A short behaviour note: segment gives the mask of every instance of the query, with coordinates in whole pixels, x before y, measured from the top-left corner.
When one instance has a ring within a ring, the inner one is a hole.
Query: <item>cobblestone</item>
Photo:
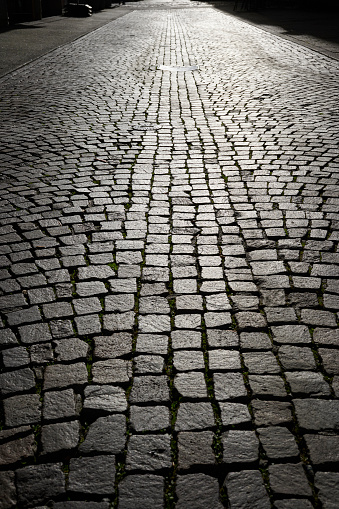
[[[338,299],[338,118],[338,62],[196,1],[146,0],[125,5],[125,15],[1,78],[0,229],[0,388],[3,401],[0,411],[1,507],[108,508],[212,508],[297,509],[337,506],[339,366]]]

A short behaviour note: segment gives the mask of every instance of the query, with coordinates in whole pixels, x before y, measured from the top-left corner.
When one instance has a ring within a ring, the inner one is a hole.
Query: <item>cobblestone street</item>
[[[0,418],[0,509],[28,508],[79,509],[338,509],[339,505],[339,253],[337,249],[339,237],[339,62],[262,30],[199,2],[147,0],[125,6],[127,14],[75,41],[58,48],[0,79],[0,263],[0,344],[2,350],[0,384],[3,403]]]

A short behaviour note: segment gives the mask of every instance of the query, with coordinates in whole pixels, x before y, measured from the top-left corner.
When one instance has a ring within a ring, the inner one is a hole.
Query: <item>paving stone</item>
[[[270,339],[268,335],[263,333],[254,333],[242,332],[240,335],[240,345],[243,350],[267,350],[271,349],[272,345]]]
[[[170,315],[165,315],[149,314],[145,316],[139,316],[139,333],[156,333],[167,332],[171,330],[170,319]]]
[[[54,509],[105,509],[109,509],[110,502],[108,501],[98,502],[72,501],[63,501],[65,502],[60,502],[54,503],[53,508]],[[46,509],[44,508],[39,508],[42,509]]]
[[[127,403],[125,393],[122,388],[106,385],[100,386],[96,386],[86,386],[84,393],[85,398],[84,401],[84,410],[92,412],[94,411],[103,412],[124,412],[127,408]]]
[[[206,384],[203,373],[195,372],[188,373],[179,373],[175,376],[174,380],[174,384],[176,389],[183,397],[187,398],[198,399],[207,398],[207,389]]]
[[[220,509],[223,507],[219,499],[219,487],[217,479],[201,473],[196,474],[180,475],[177,477],[176,494],[178,498],[176,506],[179,509],[190,507],[194,507],[196,509],[202,509],[210,506],[216,509]]]
[[[327,509],[335,509],[337,504],[339,491],[339,474],[336,472],[322,472],[318,471],[315,476],[315,484],[319,491],[319,498],[323,505]]]
[[[130,396],[130,403],[155,402],[164,402],[169,401],[169,389],[166,376],[162,375],[158,376],[144,376],[134,377],[133,384]]]
[[[278,343],[283,344],[293,344],[302,343],[309,344],[311,341],[311,337],[309,331],[307,327],[302,325],[283,325],[281,326],[272,326],[271,328],[273,335],[273,340]]]
[[[141,353],[142,352],[156,354],[167,354],[168,350],[168,337],[163,335],[145,334],[139,334],[137,338],[136,351]]]
[[[108,384],[128,382],[132,376],[132,361],[129,361],[121,359],[109,359],[101,361],[94,362],[92,366],[92,370],[93,382],[96,384]]]
[[[259,471],[255,470],[243,470],[239,472],[231,472],[227,474],[224,484],[226,486],[228,497],[233,509],[242,509],[247,507],[251,507],[251,509],[268,509],[271,507],[268,495],[264,486],[262,477]]]
[[[252,400],[252,408],[253,408],[255,424],[259,426],[279,425],[288,423],[292,421],[291,406],[288,402],[273,401],[265,401],[254,399],[256,400]]]
[[[85,297],[95,295],[102,295],[107,293],[108,291],[105,286],[103,282],[99,281],[87,281],[83,282],[80,282],[76,283],[76,290],[77,294],[81,297]]]
[[[34,465],[30,465],[16,471],[18,500],[21,505],[28,506],[33,506],[46,501],[50,500],[51,497],[56,497],[65,494],[65,482],[64,475],[62,471],[62,463],[46,463],[48,464]]]
[[[314,466],[315,465],[330,463],[338,463],[339,459],[339,437],[332,435],[326,435],[322,434],[318,435],[314,435],[306,434],[304,437],[309,451],[311,460]]]
[[[41,406],[38,394],[26,394],[24,395],[8,398],[3,401],[5,417],[5,422],[7,426],[19,426],[25,424],[33,424],[39,422],[41,417]]]
[[[116,333],[110,336],[106,336],[94,337],[94,356],[97,358],[114,358],[126,355],[131,353],[132,349],[132,337],[130,333],[124,332]],[[166,352],[167,354],[167,347]]]
[[[321,345],[330,345],[339,346],[339,330],[327,328],[314,328],[313,338],[315,342]]]
[[[219,404],[221,415],[222,422],[224,426],[232,426],[238,424],[246,423],[251,421],[251,417],[247,405],[241,403],[229,402],[220,402]]]
[[[88,343],[77,338],[68,338],[54,341],[55,347],[55,352],[56,360],[62,362],[66,361],[70,361],[80,359],[85,359],[88,353],[89,347]]]
[[[154,313],[161,314],[166,314],[170,312],[170,308],[167,299],[163,297],[157,296],[150,296],[146,297],[141,297],[139,300],[139,312],[143,314],[150,314]]]
[[[184,349],[190,349],[188,348],[197,349],[201,349],[201,332],[192,330],[177,330],[171,332],[172,346],[173,350]]]
[[[134,309],[134,294],[124,294],[122,295],[110,295],[105,298],[105,311],[110,311],[121,312],[130,311]]]
[[[238,336],[236,332],[231,330],[221,330],[207,329],[207,339],[209,347],[215,348],[234,347],[239,347],[239,340]]]
[[[155,509],[163,509],[164,505],[164,478],[160,476],[151,474],[146,474],[142,475],[127,475],[119,484],[119,509],[129,509],[132,507],[137,507],[141,509],[147,509],[151,507]]]
[[[179,407],[175,428],[178,432],[179,431],[202,430],[211,428],[215,426],[213,411],[210,403],[199,402],[195,403],[186,403],[181,403]]]
[[[285,372],[286,379],[290,386],[292,393],[294,396],[303,394],[307,394],[311,396],[330,396],[330,389],[329,384],[325,381],[323,376],[321,373],[308,371],[299,371],[297,372]]]
[[[158,373],[161,374],[164,370],[164,358],[160,356],[156,355],[139,355],[134,358],[134,370],[135,374],[154,374]]]
[[[303,309],[301,312],[301,321],[306,324],[316,326],[333,327],[337,326],[335,314],[328,311],[319,310],[311,309]]]
[[[214,390],[216,399],[219,401],[227,400],[245,397],[247,396],[247,392],[244,383],[243,377],[241,373],[214,373],[213,377],[214,381]]]
[[[134,430],[138,432],[143,431],[155,431],[159,430],[166,429],[170,426],[170,416],[169,409],[164,406],[148,406],[144,407],[132,405],[130,408],[130,419],[131,425]]]
[[[178,371],[204,370],[205,367],[203,354],[201,351],[189,350],[180,350],[174,352],[173,358],[173,362],[174,368]]]
[[[291,499],[279,500],[275,501],[275,505],[277,509],[294,509],[298,506],[298,509],[311,509],[314,507],[313,506],[309,500],[300,498],[289,498]]]
[[[74,417],[77,416],[76,405],[76,395],[72,389],[65,389],[67,390],[55,391],[49,391],[44,394],[43,407],[43,416],[46,421],[51,420]]]
[[[14,326],[33,322],[37,322],[41,321],[41,316],[39,310],[37,306],[33,306],[23,310],[17,310],[13,312],[7,314],[7,318],[9,326]]]
[[[48,324],[44,323],[37,323],[39,324],[30,325],[19,327],[19,333],[21,341],[25,344],[30,344],[50,341],[52,338],[51,333],[49,329]]]
[[[73,421],[71,422],[63,422],[52,424],[42,426],[41,432],[42,454],[59,453],[64,450],[75,449],[78,443],[79,439],[80,424],[79,421]]]
[[[0,487],[2,495],[2,500],[0,505],[1,509],[9,509],[15,506],[17,501],[16,494],[16,489],[14,481],[15,480],[15,476],[14,472],[10,471],[2,471],[0,474]]]
[[[244,312],[240,312],[235,314],[236,319],[239,327],[240,329],[259,328],[265,328],[267,325],[266,321],[264,317],[264,316],[259,313],[257,313],[249,311],[245,312],[244,310]]]
[[[172,463],[171,458],[170,435],[132,435],[129,440],[128,444],[126,462],[126,470],[141,470],[152,471],[166,469],[170,468]]]
[[[17,392],[29,391],[35,387],[35,382],[34,375],[33,371],[29,368],[24,368],[18,370],[2,373],[0,375],[0,388],[3,394],[9,394]]]
[[[115,478],[115,456],[107,455],[103,456],[76,458],[71,459],[70,464],[69,482],[68,487],[69,491],[78,493],[104,495],[112,495],[115,490],[114,482]]]
[[[239,352],[234,350],[227,350],[215,349],[208,352],[209,368],[211,370],[241,370],[240,357]]]
[[[287,397],[287,393],[285,388],[283,379],[279,376],[265,375],[253,375],[249,374],[248,378],[252,393],[253,397],[258,397],[262,396],[269,395],[276,397]]]
[[[209,431],[203,431],[201,432],[182,432],[178,433],[178,468],[181,470],[185,470],[197,465],[215,465],[215,458],[212,447],[213,437],[213,432]]]
[[[0,344],[3,345],[17,345],[18,343],[16,338],[13,332],[9,329],[1,329],[0,332]]]
[[[293,401],[296,410],[296,414],[300,427],[309,430],[315,430],[319,431],[324,430],[338,429],[339,425],[339,401],[333,400],[325,400],[313,398],[309,400],[295,399]]]
[[[53,361],[54,360],[52,347],[50,344],[46,343],[37,343],[39,344],[35,344],[30,347],[30,354],[31,362],[34,364],[46,364]]]
[[[266,428],[258,428],[258,430],[260,441],[268,458],[274,460],[282,458],[288,458],[297,457],[299,454],[298,448],[294,437],[290,431],[286,428],[278,426],[270,426]]]
[[[276,359],[272,352],[252,352],[244,353],[243,356],[244,362],[250,373],[264,374],[268,373],[272,374],[276,374],[280,373],[280,368]]]
[[[7,368],[26,366],[28,365],[30,361],[28,351],[23,347],[17,347],[15,348],[7,349],[2,352],[2,358],[4,366]]]
[[[330,376],[333,375],[339,374],[339,350],[335,349],[330,349],[320,348],[319,347],[318,352],[321,357],[323,365],[325,370]]]
[[[309,484],[301,463],[297,464],[273,464],[268,467],[271,488],[274,494],[279,494],[281,495],[286,494],[310,497],[312,494],[311,488]]]
[[[82,453],[103,453],[118,454],[122,452],[125,446],[126,438],[126,418],[122,415],[111,415],[99,418],[90,425],[89,429],[84,441],[80,444],[79,451]]]
[[[226,464],[237,463],[249,463],[258,461],[259,457],[259,442],[254,431],[230,430],[222,434],[221,440],[223,445],[223,460]]]
[[[45,371],[44,378],[44,390],[60,388],[63,388],[71,386],[82,386],[88,382],[88,376],[87,369],[85,363],[78,363],[74,364],[67,365],[63,364],[58,364],[47,366]]]
[[[35,455],[37,449],[34,436],[32,433],[29,435],[6,443],[0,444],[0,464],[1,466],[13,464],[17,463],[19,461],[24,462],[31,458]]]

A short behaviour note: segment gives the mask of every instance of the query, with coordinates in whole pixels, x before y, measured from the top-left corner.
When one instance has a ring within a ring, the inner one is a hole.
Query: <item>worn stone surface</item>
[[[330,509],[335,509],[338,501],[339,489],[339,474],[336,472],[324,472],[318,471],[315,476],[315,483],[319,491],[319,498],[325,508]]]
[[[217,509],[221,509],[223,507],[219,499],[219,487],[217,479],[200,473],[199,474],[179,475],[177,479],[177,488],[176,492],[178,497],[176,507],[181,508],[194,507],[197,509],[202,509],[209,505]]]
[[[90,19],[54,19],[51,23],[26,22],[21,34],[56,40],[70,27],[86,27],[87,34],[0,78],[0,258],[1,430],[0,434],[2,507],[121,507],[236,507],[266,509],[269,501],[260,472],[271,486],[272,504],[281,509],[337,505],[334,471],[338,470],[339,389],[338,278],[339,274],[338,153],[338,62],[297,43],[300,35],[274,36],[275,27],[265,25],[265,31],[251,12],[237,12],[224,2],[221,10],[197,0],[145,0],[102,10]],[[0,47],[15,34],[9,31],[0,34]],[[317,480],[311,493],[305,472]],[[329,482],[321,476],[329,470]]]
[[[167,435],[135,435],[130,437],[126,461],[126,466],[127,470],[138,470],[153,471],[165,469],[170,469],[171,463],[170,436],[166,434]]]
[[[228,473],[224,483],[227,489],[227,494],[233,509],[242,509],[246,507],[250,507],[254,509],[270,509],[270,503],[269,498],[263,483],[263,480],[259,471],[255,470],[245,470],[238,472],[234,472]]]

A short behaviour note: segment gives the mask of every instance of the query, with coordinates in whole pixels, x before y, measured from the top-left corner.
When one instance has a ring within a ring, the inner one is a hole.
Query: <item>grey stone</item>
[[[315,328],[313,335],[313,338],[315,342],[321,345],[328,345],[339,346],[339,329],[321,328]]]
[[[211,404],[206,402],[188,403],[180,403],[175,426],[176,431],[183,431],[200,430],[207,429],[211,428],[215,426],[214,416]]]
[[[88,353],[89,347],[88,343],[77,338],[68,338],[54,341],[55,345],[55,350],[56,360],[61,362],[65,361],[69,361],[81,359],[85,359]]]
[[[63,388],[71,386],[80,386],[85,385],[88,381],[88,374],[87,369],[85,363],[77,363],[68,365],[62,364],[58,364],[47,366],[45,371],[44,378],[44,390],[60,388]]]
[[[293,344],[302,343],[309,344],[311,341],[311,337],[308,328],[304,325],[283,325],[279,326],[271,326],[274,341],[278,343],[285,344]]]
[[[71,459],[70,464],[69,482],[68,487],[69,491],[79,493],[101,495],[112,495],[115,490],[115,456],[107,455],[103,456],[87,457]]]
[[[269,459],[289,458],[296,457],[300,454],[294,437],[290,431],[286,428],[278,426],[270,426],[266,428],[258,428],[259,437],[266,454]]]
[[[147,373],[151,374],[162,373],[164,369],[164,358],[160,356],[156,355],[139,355],[134,358],[135,366],[134,373],[137,374]]]
[[[3,349],[2,355],[3,363],[6,368],[12,368],[25,366],[29,365],[30,361],[28,352],[27,352],[26,348],[22,347],[16,347],[4,350]]]
[[[10,464],[14,464],[20,461],[25,462],[28,458],[32,458],[36,452],[37,446],[36,448],[35,438],[32,432],[30,435],[14,440],[4,443],[0,444],[0,465],[2,466]]]
[[[201,332],[193,330],[177,330],[171,332],[172,346],[173,350],[184,349],[201,349]]]
[[[106,336],[94,337],[94,356],[98,358],[114,358],[126,355],[131,353],[132,349],[132,334],[125,332],[121,332],[119,333],[115,333],[110,336]],[[167,354],[167,347],[166,352]]]
[[[314,430],[318,431],[325,430],[335,430],[339,429],[339,401],[335,400],[325,400],[313,398],[311,399],[294,399],[293,402],[295,407],[297,419],[298,419],[300,427],[307,430]]]
[[[74,390],[70,389],[60,391],[49,391],[44,394],[43,407],[43,416],[45,420],[63,419],[70,417],[74,417],[77,415],[75,403],[76,402]]]
[[[339,472],[322,472],[318,471],[315,476],[315,484],[319,491],[319,498],[323,505],[324,509],[337,509],[338,502],[339,496]]]
[[[65,482],[64,475],[62,471],[62,463],[47,463],[49,464],[32,465],[16,470],[18,499],[19,503],[25,506],[30,506],[39,504],[49,500],[53,497],[56,497],[65,494]]]
[[[294,499],[289,498],[291,499],[279,500],[275,501],[275,505],[276,509],[297,509],[295,508],[302,509],[313,509],[313,505],[312,504],[309,500],[300,498],[297,499],[293,498]]]
[[[287,345],[285,345],[280,347],[278,352],[280,361],[283,366],[284,370],[316,370],[316,365],[313,353],[311,348],[305,347],[298,347]]]
[[[62,451],[76,448],[79,440],[79,434],[80,426],[79,421],[74,421],[70,422],[63,422],[52,424],[42,426],[41,434],[42,450],[42,454],[56,453]]]
[[[180,470],[187,469],[197,465],[214,465],[216,462],[212,447],[213,439],[213,431],[203,431],[201,432],[179,432],[178,437],[178,467]]]
[[[77,330],[79,335],[88,335],[97,334],[101,332],[101,325],[100,320],[98,315],[93,314],[91,315],[85,315],[74,318]]]
[[[0,509],[10,509],[15,506],[17,501],[16,496],[16,489],[14,481],[15,477],[14,472],[10,471],[0,471],[0,489],[2,496],[0,503]]]
[[[15,335],[14,334],[10,329],[4,329],[0,330],[0,344],[3,345],[16,345],[19,343],[18,342]]]
[[[265,401],[254,399],[256,400],[252,400],[252,408],[253,408],[255,424],[258,426],[278,425],[288,423],[292,421],[291,406],[288,402],[274,401]]]
[[[165,469],[169,469],[172,464],[171,458],[170,435],[132,435],[129,440],[127,449],[126,466],[126,470],[140,470],[151,471]]]
[[[145,316],[139,316],[139,333],[156,333],[167,332],[171,330],[170,319],[170,315],[154,314],[149,314]]]
[[[180,475],[177,477],[176,492],[178,499],[176,505],[176,509],[185,509],[189,508],[200,509],[205,509],[208,507],[215,509],[222,509],[223,506],[219,499],[219,487],[217,479],[201,473],[196,474]]]
[[[202,297],[199,295],[193,295],[187,294],[189,295],[185,295],[177,296],[175,300],[177,310],[191,311],[192,312],[197,311],[201,311],[203,310],[203,306]]]
[[[240,356],[238,351],[234,350],[218,349],[210,350],[208,354],[209,369],[213,371],[218,370],[241,370]]]
[[[272,375],[253,375],[249,374],[248,378],[252,393],[254,397],[260,396],[271,395],[277,397],[286,397],[287,393],[285,388],[283,379],[281,377]]]
[[[247,405],[239,403],[229,402],[221,402],[219,403],[221,415],[222,422],[224,426],[234,426],[232,425],[247,423],[251,421],[251,417]]]
[[[113,412],[124,412],[127,408],[126,395],[122,388],[108,385],[98,386],[91,385],[93,386],[87,386],[84,393],[85,397],[84,402],[84,409],[88,411]]]
[[[185,398],[200,399],[207,398],[207,389],[205,379],[203,373],[195,372],[189,373],[180,373],[176,375],[174,379],[174,383],[175,387],[179,394]]]
[[[38,344],[33,344],[30,348],[30,352],[31,362],[34,364],[45,364],[54,360],[52,346],[48,343],[36,343]]]
[[[168,354],[168,337],[163,335],[147,334],[139,334],[137,338],[136,351],[138,352],[142,352],[154,354]]]
[[[119,509],[130,509],[133,507],[140,509],[164,509],[164,478],[160,476],[149,474],[143,475],[128,475],[119,483]]]
[[[92,502],[78,501],[64,501],[62,502],[57,502],[53,504],[53,509],[109,509],[110,505],[109,501],[96,502],[90,501]],[[42,509],[46,509],[44,508],[39,508]]]
[[[132,389],[130,395],[130,403],[155,402],[165,402],[170,400],[170,397],[168,384],[167,377],[163,375],[158,376],[144,376],[134,377]]]
[[[245,311],[243,312],[239,312],[235,314],[236,319],[239,327],[240,329],[257,328],[265,328],[267,325],[265,317],[262,314],[254,312],[249,311]]]
[[[200,329],[201,327],[201,315],[199,314],[181,314],[175,316],[175,327],[181,329]]]
[[[33,424],[39,422],[41,418],[41,406],[38,394],[27,394],[23,395],[20,395],[5,399],[3,401],[5,417],[5,422],[7,426],[19,426],[25,424]]]
[[[134,294],[119,294],[117,295],[110,295],[105,298],[105,311],[109,311],[120,312],[130,311],[134,309]]]
[[[339,461],[339,437],[334,435],[326,435],[322,434],[316,435],[312,435],[306,434],[304,436],[307,446],[309,450],[311,460],[314,465],[324,464],[328,463],[337,464]]]
[[[263,333],[256,333],[242,332],[240,335],[240,345],[243,350],[269,350],[272,346],[271,341],[268,335]]]
[[[174,368],[178,371],[204,370],[205,367],[203,354],[201,351],[189,350],[180,350],[174,352],[173,358],[173,362]]]
[[[244,362],[248,369],[251,374],[267,374],[265,373],[275,374],[280,373],[280,368],[278,363],[275,357],[272,352],[267,351],[261,352],[256,352],[249,352],[243,353]]]
[[[124,415],[112,415],[98,418],[95,422],[90,425],[89,429],[84,441],[79,448],[79,452],[84,453],[103,452],[113,454],[118,454],[122,452],[125,446],[126,438],[126,419]]]
[[[142,314],[148,314],[152,313],[161,314],[166,314],[170,312],[170,309],[168,301],[166,298],[158,296],[149,296],[145,297],[141,297],[139,301],[139,312]]]
[[[30,344],[43,342],[48,341],[52,339],[51,333],[47,323],[39,323],[32,325],[28,325],[19,327],[19,332],[21,341],[25,344]]]
[[[237,463],[249,463],[258,461],[259,457],[259,442],[254,431],[231,430],[222,434],[223,454],[223,460],[226,464]]]
[[[170,413],[168,408],[164,406],[140,406],[130,405],[130,422],[133,429],[138,432],[145,431],[155,431],[163,429],[167,429],[170,425]]]
[[[295,396],[299,394],[307,394],[311,396],[330,396],[330,388],[329,384],[325,381],[323,376],[320,372],[306,371],[298,371],[296,372],[285,372],[286,379],[289,384],[291,388],[292,394]]]
[[[0,374],[0,388],[3,394],[8,394],[16,392],[25,392],[30,390],[35,387],[35,382],[34,375],[32,370],[28,368],[25,368],[17,370],[3,373]]]
[[[320,354],[325,371],[330,375],[335,375],[339,374],[339,349],[320,348],[319,347],[318,352]]]
[[[92,368],[93,382],[96,384],[108,384],[128,382],[132,375],[132,361],[125,360],[121,359],[106,359],[108,360],[98,361],[92,364]]]
[[[34,322],[41,322],[41,315],[38,306],[32,306],[28,308],[23,310],[17,310],[7,314],[7,318],[9,326],[14,326]]]
[[[239,472],[231,472],[227,474],[224,484],[227,490],[228,498],[231,504],[232,509],[245,509],[249,508],[254,509],[269,509],[271,506],[269,498],[265,488],[261,474],[258,470],[243,470]]]
[[[214,383],[215,396],[218,401],[233,399],[237,398],[246,397],[247,393],[244,383],[243,377],[241,373],[214,373],[213,377]]]
[[[227,330],[207,329],[207,339],[209,347],[216,348],[222,348],[239,347],[239,340],[238,336],[236,332],[231,330]]]
[[[309,497],[312,496],[312,491],[301,463],[297,464],[293,464],[274,464],[269,466],[268,468],[270,480],[270,484],[273,494],[286,495],[286,494]]]

